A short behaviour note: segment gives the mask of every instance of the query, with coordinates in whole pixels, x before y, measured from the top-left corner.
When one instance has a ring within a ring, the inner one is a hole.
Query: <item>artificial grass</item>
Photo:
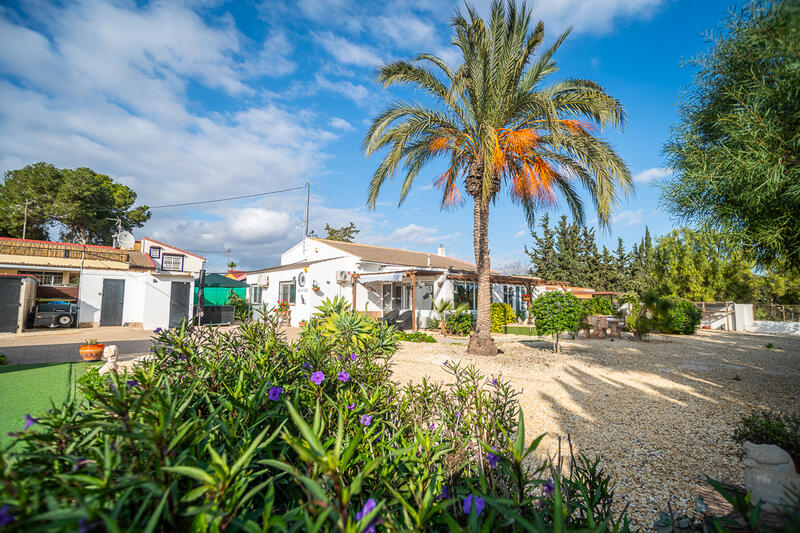
[[[510,334],[524,335],[537,336],[537,332],[535,326],[523,326],[507,325],[503,326],[505,333]]]
[[[0,366],[0,447],[4,447],[10,443],[12,439],[7,433],[23,431],[25,423],[25,415],[29,414],[35,418],[52,407],[53,403],[59,405],[68,398],[76,394],[76,378],[83,374],[89,363],[81,362],[72,363],[52,363]]]

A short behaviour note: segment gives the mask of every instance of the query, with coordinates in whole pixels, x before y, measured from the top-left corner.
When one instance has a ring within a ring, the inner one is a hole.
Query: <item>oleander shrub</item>
[[[502,327],[503,325],[516,322],[516,316],[512,307],[507,304],[499,302],[493,302],[491,305],[491,332],[497,333],[502,332]]]
[[[537,332],[541,335],[548,335],[552,337],[553,343],[553,351],[557,353],[560,349],[560,335],[565,332],[576,332],[579,328],[581,315],[583,308],[580,300],[572,293],[556,290],[543,293],[533,300],[531,307],[531,311],[535,319]]]
[[[787,414],[765,410],[744,416],[734,430],[734,441],[741,443],[748,441],[758,444],[770,444],[777,445],[791,455],[795,465],[800,464],[800,413],[791,413]]]
[[[433,343],[437,342],[435,338],[423,332],[419,331],[414,332],[410,332],[398,331],[398,339],[404,341],[423,343]]]
[[[0,525],[11,531],[329,531],[354,532],[382,530],[565,531],[590,527],[628,531],[627,518],[612,513],[610,479],[597,473],[597,464],[582,457],[570,461],[579,468],[535,464],[533,454],[541,438],[529,442],[515,392],[499,377],[486,378],[472,368],[444,361],[448,384],[423,383],[400,386],[392,381],[390,361],[397,344],[376,337],[397,335],[391,328],[341,317],[349,310],[336,310],[314,327],[305,329],[298,343],[287,342],[273,322],[249,322],[227,333],[211,326],[177,328],[156,333],[153,358],[128,373],[82,383],[90,392],[43,413],[32,413],[10,447],[0,451]]]
[[[655,322],[656,329],[664,333],[681,334],[690,335],[695,333],[701,321],[702,314],[695,304],[688,300],[674,296],[667,296],[662,298],[663,304],[663,310],[657,314]]]

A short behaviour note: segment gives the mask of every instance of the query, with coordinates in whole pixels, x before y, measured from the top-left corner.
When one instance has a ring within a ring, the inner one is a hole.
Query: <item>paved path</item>
[[[0,335],[0,352],[6,356],[8,365],[19,364],[81,361],[79,347],[88,337],[97,338],[100,343],[114,344],[119,348],[120,360],[150,352],[152,332],[136,328],[123,327],[95,328],[29,332],[16,335]]]

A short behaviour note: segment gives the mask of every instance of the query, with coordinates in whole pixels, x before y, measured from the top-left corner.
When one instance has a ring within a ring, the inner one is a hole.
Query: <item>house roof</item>
[[[455,270],[472,272],[477,270],[474,264],[434,253],[418,252],[394,248],[329,240],[316,238],[311,239],[358,257],[366,261],[387,264],[393,264],[412,267],[449,268]]]
[[[147,240],[156,244],[167,247],[171,248],[180,252],[206,261],[206,258],[198,255],[194,253],[181,249],[173,245],[161,242],[149,237],[143,237],[139,242],[142,240]]]
[[[87,268],[122,270],[131,268],[144,269],[152,269],[156,267],[147,255],[135,250],[125,250],[108,246],[58,242],[4,237],[0,237],[0,256],[4,262],[12,262],[28,266],[40,266],[69,268],[83,266]]]
[[[292,263],[248,272],[248,274],[264,273],[282,271],[296,269],[300,268],[304,268],[310,265],[339,258],[327,258],[325,259],[311,260]]]

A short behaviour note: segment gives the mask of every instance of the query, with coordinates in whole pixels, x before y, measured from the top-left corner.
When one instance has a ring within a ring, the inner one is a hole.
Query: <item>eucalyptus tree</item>
[[[430,97],[423,102],[398,101],[374,118],[363,143],[366,155],[382,154],[368,189],[368,206],[374,208],[383,185],[400,171],[405,175],[399,195],[402,205],[424,165],[440,156],[448,162],[447,170],[434,181],[442,192],[442,209],[461,205],[468,195],[473,203],[473,240],[477,274],[477,332],[469,339],[469,353],[492,355],[498,353],[490,334],[491,273],[488,236],[490,205],[505,187],[513,202],[521,206],[531,227],[537,210],[555,206],[561,196],[577,221],[583,222],[583,205],[576,186],[585,188],[596,209],[599,222],[607,226],[613,209],[622,196],[632,190],[632,180],[627,166],[608,143],[594,135],[595,127],[622,126],[626,117],[621,103],[592,80],[569,79],[547,84],[548,77],[557,70],[554,55],[570,32],[563,33],[548,47],[540,51],[544,36],[544,25],[540,21],[531,32],[531,13],[525,6],[495,1],[490,7],[489,18],[485,22],[472,6],[466,5],[466,15],[457,10],[451,24],[455,34],[452,44],[458,48],[461,64],[455,69],[438,56],[423,53],[410,61],[394,61],[379,68],[378,80],[385,87],[401,84],[421,89]]]

